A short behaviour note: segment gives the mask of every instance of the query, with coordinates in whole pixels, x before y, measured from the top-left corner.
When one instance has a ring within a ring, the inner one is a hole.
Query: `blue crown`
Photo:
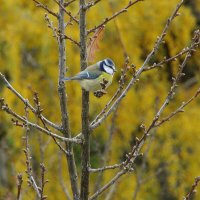
[[[115,66],[114,62],[109,58],[106,58],[104,61],[107,66]]]

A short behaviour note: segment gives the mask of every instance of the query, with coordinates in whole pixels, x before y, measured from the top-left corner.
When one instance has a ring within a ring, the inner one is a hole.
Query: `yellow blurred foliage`
[[[11,83],[22,95],[33,103],[33,91],[38,91],[44,116],[60,125],[60,109],[57,89],[58,75],[58,47],[52,32],[48,27],[44,19],[45,11],[40,8],[36,8],[33,2],[24,0],[15,1],[9,0],[2,0],[0,8],[0,70],[8,78]],[[185,109],[185,113],[179,114],[161,127],[155,130],[155,135],[148,153],[145,170],[142,174],[144,181],[137,196],[137,200],[153,200],[157,199],[170,200],[181,199],[188,191],[195,177],[199,175],[200,131],[200,100],[198,99]],[[127,12],[115,19],[119,29],[118,33],[114,21],[107,24],[102,42],[95,61],[108,57],[113,59],[118,69],[118,73],[114,79],[114,83],[108,88],[108,94],[98,99],[91,94],[90,115],[90,121],[97,115],[116,91],[120,74],[124,61],[123,50],[121,46],[120,36],[130,58],[130,62],[135,64],[138,69],[153,47],[157,37],[161,32],[168,18],[178,2],[177,0],[160,1],[154,0],[148,0],[133,6]],[[163,67],[163,69],[157,69],[144,73],[139,81],[131,90],[120,104],[117,112],[116,123],[111,145],[109,165],[121,162],[134,143],[134,138],[143,135],[140,128],[141,123],[149,125],[155,115],[156,107],[162,104],[170,88],[169,71],[175,74],[179,64],[183,60],[179,60]],[[10,192],[13,196],[17,194],[16,180],[16,174],[21,171],[25,180],[26,180],[25,167],[24,144],[23,138],[24,132],[21,128],[13,126],[10,117],[0,111],[0,137],[3,130],[3,123],[7,132],[0,140],[4,141],[8,157],[6,162],[7,170],[7,185],[0,185],[0,196],[6,197]],[[31,129],[30,138],[33,165],[36,175],[40,174],[39,163],[44,162],[47,169],[45,176],[50,180],[45,188],[45,194],[48,194],[48,199],[66,199],[59,182],[59,150],[49,138]],[[181,15],[173,22],[166,38],[166,44],[161,47],[154,59],[158,61],[167,55],[171,56],[177,53],[183,48],[190,44],[193,31],[198,25],[190,7],[186,5],[181,10]],[[189,74],[180,85],[176,96],[166,110],[163,116],[166,116],[173,111],[185,101],[194,94],[199,84],[200,60],[199,62],[199,51],[191,60],[186,67]],[[77,82],[69,82],[65,84],[67,89],[70,124],[73,135],[78,134],[81,128],[81,89]],[[102,161],[101,156],[109,136],[109,130],[112,120],[112,116],[107,119],[105,124],[99,127],[92,136],[91,147],[91,159],[92,167],[102,167]],[[89,29],[101,22],[106,16],[110,16],[128,3],[128,1],[103,1],[89,10],[87,17],[87,25]],[[138,161],[135,172],[125,175],[117,185],[117,189],[112,199],[126,200],[133,199],[134,192],[136,187],[136,176],[142,164]],[[70,76],[80,71],[79,48],[67,40],[67,71],[66,76]],[[24,106],[0,81],[0,97],[4,97],[7,104],[19,114],[24,115]],[[66,28],[66,33],[78,41],[79,37],[78,26],[75,24]],[[35,199],[35,195],[31,188],[26,186],[26,181],[24,181],[23,186],[24,191],[23,199]],[[64,156],[62,162],[63,178],[67,183],[68,188],[70,189],[69,177]],[[115,172],[111,170],[103,175],[102,184],[107,182],[114,176]],[[80,147],[75,147],[76,160],[80,174]],[[53,11],[57,12],[58,8],[52,1],[46,0],[42,2],[48,5]],[[193,77],[197,78],[197,83],[185,89],[184,85]],[[97,175],[91,174],[91,195],[93,192]],[[73,14],[77,13],[78,7],[77,2],[68,7]],[[40,151],[40,143],[46,146],[43,157]],[[30,115],[31,121],[38,122],[34,116]],[[156,175],[158,168],[163,168],[160,174]],[[164,199],[162,194],[166,192],[170,194]],[[197,192],[195,199],[200,199],[200,193]],[[49,15],[55,26],[57,25],[53,17]],[[104,193],[99,199],[105,199]],[[145,151],[147,145],[142,149]],[[66,21],[70,18],[66,17]]]

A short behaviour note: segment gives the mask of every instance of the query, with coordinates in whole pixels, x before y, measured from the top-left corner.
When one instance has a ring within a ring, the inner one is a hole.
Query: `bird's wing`
[[[88,70],[85,70],[79,73],[70,79],[73,80],[81,80],[86,79],[90,80],[98,78],[101,74],[101,71],[94,71],[92,72]]]

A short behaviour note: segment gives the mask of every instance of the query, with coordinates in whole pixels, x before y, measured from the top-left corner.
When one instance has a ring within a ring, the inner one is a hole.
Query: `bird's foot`
[[[102,82],[100,83],[102,90],[105,90],[107,86],[108,82],[109,81],[103,78]]]
[[[103,95],[107,94],[106,90],[105,90],[107,86],[108,82],[107,80],[103,78],[102,82],[100,83],[101,87],[101,89],[94,92],[94,96],[96,96],[98,98],[102,97]]]
[[[102,97],[103,95],[107,94],[107,91],[102,89],[94,92],[94,96],[96,96],[98,98]]]

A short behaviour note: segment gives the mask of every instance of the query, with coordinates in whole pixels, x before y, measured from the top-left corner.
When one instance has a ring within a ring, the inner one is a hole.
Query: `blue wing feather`
[[[64,79],[67,80],[82,80],[86,79],[90,80],[98,78],[100,74],[93,73],[89,71],[84,70],[84,71],[81,72],[73,77],[67,78]]]

